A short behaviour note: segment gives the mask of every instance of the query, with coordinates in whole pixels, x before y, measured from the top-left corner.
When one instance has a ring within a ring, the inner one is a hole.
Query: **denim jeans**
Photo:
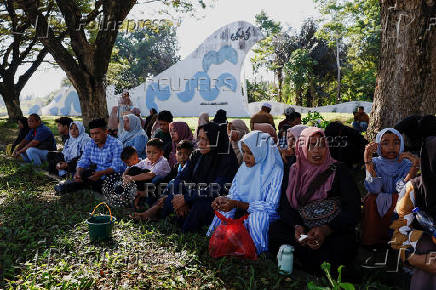
[[[27,149],[26,152],[21,154],[22,157],[25,162],[32,162],[34,166],[39,166],[43,163],[42,162],[47,160],[48,150],[42,150],[35,147],[31,147]]]
[[[360,122],[354,121],[353,124],[352,123],[354,129],[360,132],[364,132],[366,131],[368,127],[368,123],[366,122]]]

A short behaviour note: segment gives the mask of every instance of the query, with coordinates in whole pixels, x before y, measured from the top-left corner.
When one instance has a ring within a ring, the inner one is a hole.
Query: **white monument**
[[[143,115],[148,115],[149,109],[154,108],[159,111],[169,110],[177,117],[190,117],[197,116],[204,111],[213,116],[218,109],[226,110],[228,116],[239,117],[249,117],[247,95],[242,94],[241,81],[241,70],[248,52],[263,36],[258,28],[245,21],[238,21],[223,27],[216,31],[201,44],[194,52],[165,71],[135,88],[129,90],[130,96],[134,106],[139,108]],[[41,110],[44,115],[81,115],[77,94],[73,88],[68,88],[60,91],[52,102]],[[109,114],[112,107],[117,105],[117,101],[120,96],[114,94],[114,87],[110,85],[107,89],[107,104]]]
[[[213,116],[218,109],[226,110],[228,116],[249,117],[247,96],[242,94],[241,83],[241,70],[247,54],[255,43],[262,39],[263,35],[258,28],[245,21],[239,21],[230,24],[216,31],[209,37],[191,54],[165,71],[137,87],[129,90],[132,101],[135,107],[139,107],[143,114],[148,114],[149,109],[154,108],[159,111],[168,110],[172,112],[174,116],[183,117],[197,116],[202,112],[207,112]]]

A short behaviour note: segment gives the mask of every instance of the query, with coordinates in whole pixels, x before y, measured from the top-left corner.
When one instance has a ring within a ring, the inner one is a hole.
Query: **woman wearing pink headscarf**
[[[335,270],[339,265],[346,265],[352,262],[357,250],[357,244],[355,240],[355,227],[359,221],[360,215],[360,195],[357,187],[346,168],[331,157],[327,141],[322,129],[311,127],[303,130],[295,148],[296,161],[290,169],[287,181],[283,183],[281,199],[279,209],[280,220],[271,224],[269,234],[270,250],[275,254],[282,244],[292,244],[295,248],[295,254],[302,264],[305,270],[309,272],[318,272],[322,262],[329,261]]]
[[[285,174],[289,174],[289,170],[291,166],[295,163],[296,159],[295,151],[296,141],[299,140],[302,131],[308,127],[304,125],[297,125],[293,127],[288,129],[287,128],[286,134],[287,144],[287,148],[283,150],[281,150],[281,154],[284,164]]]
[[[169,132],[171,136],[172,142],[172,150],[168,158],[169,164],[171,168],[177,163],[176,158],[176,148],[178,143],[183,140],[187,140],[192,141],[193,139],[192,131],[191,130],[186,122],[171,122],[169,125]]]

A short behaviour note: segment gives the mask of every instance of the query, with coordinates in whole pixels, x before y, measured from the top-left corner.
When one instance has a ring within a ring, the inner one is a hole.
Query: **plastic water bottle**
[[[290,245],[285,244],[280,247],[280,248],[277,255],[278,265],[279,271],[285,274],[292,274],[293,270],[293,257],[294,247]]]
[[[422,211],[417,207],[411,211],[414,213],[416,218],[419,223],[425,230],[427,232],[433,236],[431,237],[436,237],[436,227],[433,218]]]

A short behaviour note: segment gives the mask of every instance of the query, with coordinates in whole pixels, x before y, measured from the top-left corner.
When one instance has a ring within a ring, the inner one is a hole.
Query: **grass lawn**
[[[285,276],[278,274],[275,258],[262,255],[255,261],[248,261],[235,258],[211,259],[208,254],[208,239],[202,234],[182,234],[173,223],[171,218],[155,223],[137,223],[129,220],[121,210],[114,210],[113,214],[117,219],[113,234],[113,242],[93,244],[89,241],[86,220],[93,209],[98,202],[91,191],[83,191],[60,197],[54,195],[53,186],[56,182],[28,166],[21,166],[15,161],[0,154],[0,288],[23,289],[101,289],[196,288],[245,289],[296,288],[305,289],[309,280],[320,286],[329,286],[326,277],[316,277],[297,271],[291,276]],[[358,268],[354,271],[359,278],[355,289],[402,289],[403,281],[398,279],[398,275],[375,270],[370,271]],[[16,128],[0,120],[0,142],[9,141]],[[43,118],[49,126],[53,127],[53,119]]]

